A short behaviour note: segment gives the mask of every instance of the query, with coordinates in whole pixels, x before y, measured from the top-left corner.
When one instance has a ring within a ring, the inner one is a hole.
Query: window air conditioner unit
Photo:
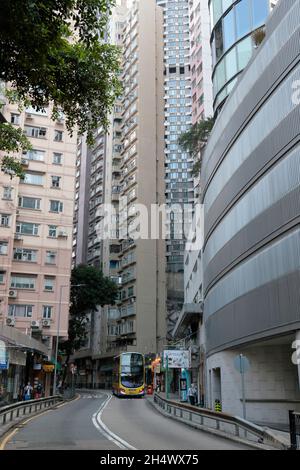
[[[58,233],[58,237],[67,238],[68,236],[67,232],[65,231],[59,231]]]
[[[21,160],[21,164],[24,166],[29,166],[29,163],[27,159],[23,158]]]
[[[39,321],[35,320],[32,320],[31,323],[31,328],[39,328]]]
[[[8,296],[11,298],[17,298],[17,290],[9,290],[9,292]]]
[[[10,317],[9,316],[6,320],[6,324],[9,326],[15,326],[15,319]]]
[[[15,233],[14,238],[14,240],[22,240],[22,235],[19,233]]]
[[[26,119],[33,119],[33,117],[31,113],[27,113],[26,111]]]
[[[51,320],[49,319],[44,319],[42,322],[42,326],[45,327],[50,327],[51,325]]]

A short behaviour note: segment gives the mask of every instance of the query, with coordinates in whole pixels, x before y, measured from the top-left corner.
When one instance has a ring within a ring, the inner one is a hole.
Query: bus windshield
[[[144,383],[144,375],[143,358],[141,354],[128,353],[130,354],[123,354],[121,361],[121,381],[122,385],[128,388],[134,388],[141,387]]]

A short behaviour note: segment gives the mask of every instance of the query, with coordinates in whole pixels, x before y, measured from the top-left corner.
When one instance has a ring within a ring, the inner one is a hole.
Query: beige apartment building
[[[30,107],[20,113],[15,105],[5,104],[1,112],[6,120],[24,131],[32,145],[32,149],[21,156],[26,175],[23,181],[16,177],[11,178],[9,174],[0,173],[0,283],[1,311],[0,322],[17,329],[43,342],[48,351],[49,359],[53,355],[61,297],[61,315],[59,329],[59,337],[67,337],[68,327],[69,289],[70,285],[74,188],[76,144],[76,133],[71,138],[66,129],[63,115],[56,121],[51,120],[51,106],[39,111]]]
[[[120,295],[117,305],[101,309],[91,316],[90,332],[86,347],[76,354],[82,383],[94,384],[110,384],[113,357],[121,352],[136,351],[146,354],[161,352],[166,341],[166,327],[165,240],[155,239],[134,240],[127,236],[134,224],[138,225],[140,209],[138,205],[143,203],[150,215],[151,205],[165,203],[164,162],[163,13],[154,0],[140,0],[128,8],[126,0],[116,9],[112,18],[110,40],[123,48],[123,73],[121,78],[124,89],[123,97],[116,103],[114,111],[110,117],[111,125],[109,133],[105,135],[101,129],[95,131],[96,144],[93,149],[86,148],[85,142],[81,141],[78,148],[77,199],[75,207],[73,253],[74,263],[86,262],[99,267],[120,286]],[[104,214],[104,204],[110,204],[117,211],[116,228],[108,237],[101,224]],[[125,216],[124,225],[119,223]],[[89,213],[83,210],[84,206]]]

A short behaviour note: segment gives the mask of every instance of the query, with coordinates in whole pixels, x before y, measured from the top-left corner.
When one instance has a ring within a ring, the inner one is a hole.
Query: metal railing
[[[58,402],[62,401],[62,397],[58,395],[50,397],[30,400],[19,402],[9,405],[0,408],[0,426],[8,423],[23,416],[30,415],[28,414],[34,413],[46,408],[49,408],[54,405]]]
[[[290,432],[291,448],[291,450],[300,450],[300,412],[293,411],[289,411]]]
[[[241,418],[237,417],[221,412],[217,412],[202,408],[196,408],[193,406],[187,404],[174,402],[161,397],[158,393],[154,393],[154,402],[161,408],[163,412],[186,423],[203,430],[212,430],[225,433],[236,437],[246,439],[252,442],[264,444],[283,449],[288,448],[281,441],[277,440],[275,436],[265,429]]]

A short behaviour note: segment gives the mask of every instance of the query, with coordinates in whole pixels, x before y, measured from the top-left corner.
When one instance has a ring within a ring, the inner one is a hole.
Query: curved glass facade
[[[252,36],[252,32],[264,25],[271,9],[269,0],[241,0],[237,1],[229,0],[211,0],[210,6],[212,29],[211,41],[213,65],[214,105],[215,111],[228,95],[233,87],[237,76],[244,69],[251,57],[255,46]]]
[[[204,155],[202,178],[203,189],[202,200],[205,211],[205,241],[203,255],[204,318],[207,335],[206,353],[211,356],[226,349],[295,330],[300,328],[299,306],[300,260],[300,125],[299,100],[296,91],[300,71],[299,50],[300,0],[278,3],[277,12],[266,24],[266,37],[226,103],[216,122]]]

